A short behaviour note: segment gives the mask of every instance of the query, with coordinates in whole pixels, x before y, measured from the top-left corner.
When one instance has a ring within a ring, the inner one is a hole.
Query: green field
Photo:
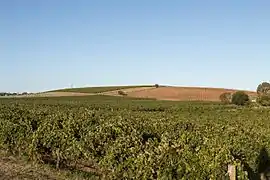
[[[94,169],[96,178],[115,179],[228,179],[227,172],[227,164],[233,164],[237,166],[238,179],[251,179],[258,178],[259,173],[265,170],[269,163],[267,153],[270,149],[270,111],[266,108],[238,107],[216,103],[200,102],[173,102],[102,96],[93,96],[89,97],[63,97],[27,99],[0,99],[0,148],[19,157],[40,163],[51,164],[60,168],[71,167],[78,167],[73,164],[83,165]]]
[[[92,87],[76,88],[72,88],[62,89],[50,91],[48,92],[69,92],[86,93],[100,93],[104,92],[117,90],[124,89],[132,88],[143,87],[155,87],[152,85],[142,85],[140,86],[114,86],[98,87]]]

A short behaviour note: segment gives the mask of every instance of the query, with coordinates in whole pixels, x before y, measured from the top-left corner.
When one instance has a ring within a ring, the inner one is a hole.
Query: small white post
[[[236,167],[233,165],[228,165],[228,172],[230,179],[231,180],[236,180]]]

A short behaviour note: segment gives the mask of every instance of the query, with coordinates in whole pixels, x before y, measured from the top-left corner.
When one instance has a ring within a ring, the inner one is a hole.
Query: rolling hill
[[[140,86],[119,86],[97,87],[80,88],[66,89],[62,89],[48,92],[42,95],[47,94],[51,96],[74,96],[97,95],[119,96],[118,91],[121,90],[127,93],[127,97],[140,98],[148,98],[160,100],[181,101],[219,101],[219,97],[222,93],[227,92],[232,93],[238,91],[233,89],[214,88],[194,87],[182,87],[160,86],[158,89],[153,86],[149,85],[142,85]],[[257,95],[256,92],[250,91],[245,91],[249,96],[254,97]]]

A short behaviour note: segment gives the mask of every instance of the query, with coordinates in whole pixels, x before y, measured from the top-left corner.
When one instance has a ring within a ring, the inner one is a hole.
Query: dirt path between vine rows
[[[49,169],[40,167],[41,166],[29,164],[19,160],[12,157],[2,157],[1,155],[0,160],[0,180],[16,180],[27,179],[31,180],[36,179],[42,179],[55,180],[59,179],[60,180],[65,179],[65,176],[63,175],[59,172]]]
[[[73,172],[65,170],[58,170],[47,165],[35,164],[16,158],[12,156],[8,156],[0,151],[0,180],[31,180],[35,179],[42,180],[63,180],[72,179],[76,180],[93,179],[99,179],[94,175],[90,177],[84,177],[79,171],[77,172]]]

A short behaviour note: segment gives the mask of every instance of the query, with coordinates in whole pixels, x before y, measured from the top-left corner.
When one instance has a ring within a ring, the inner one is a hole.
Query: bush
[[[228,92],[224,92],[226,93],[222,93],[220,96],[220,101],[224,103],[231,103],[232,98],[232,94]]]
[[[119,90],[118,93],[119,95],[123,96],[127,96],[127,93],[123,91]]]
[[[258,103],[263,106],[270,106],[270,96],[268,95],[262,95],[258,97],[257,100]]]
[[[249,103],[249,97],[245,92],[241,91],[239,91],[235,92],[232,96],[232,102],[233,104],[243,106]]]
[[[159,84],[155,84],[155,87],[158,88],[159,88]]]

